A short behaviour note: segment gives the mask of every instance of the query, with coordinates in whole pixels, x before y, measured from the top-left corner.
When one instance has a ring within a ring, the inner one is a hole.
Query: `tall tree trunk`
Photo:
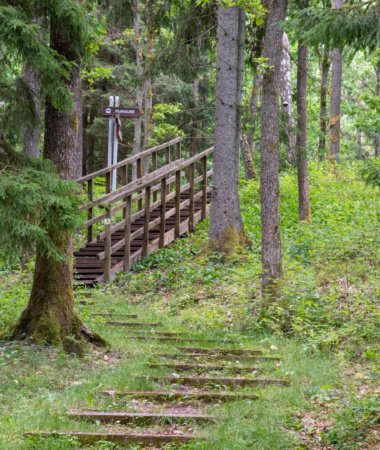
[[[246,179],[249,180],[256,178],[256,176],[254,164],[251,150],[249,146],[248,140],[244,133],[241,133],[240,142],[240,146],[244,164],[245,170]]]
[[[154,40],[154,23],[153,0],[148,0],[146,12],[147,20],[146,18],[147,40],[146,61],[146,65],[145,96],[145,113],[144,136],[144,149],[146,150],[150,147],[153,133],[153,102],[152,79]],[[146,174],[147,168],[145,165],[144,171]]]
[[[284,127],[286,138],[287,159],[291,165],[295,165],[296,157],[296,140],[295,125],[292,102],[291,81],[291,65],[289,49],[289,42],[287,34],[283,32],[282,53],[280,77],[282,108],[283,115],[285,124]]]
[[[331,160],[337,160],[340,152],[340,133],[341,111],[341,101],[342,79],[342,70],[343,64],[341,50],[338,48],[334,48],[331,52],[332,71],[331,84],[331,93],[330,116],[330,145],[329,156]],[[341,9],[344,4],[344,0],[332,0],[332,9]]]
[[[190,156],[194,156],[197,152],[199,137],[198,115],[199,113],[199,91],[200,81],[198,77],[196,77],[193,83],[193,102],[194,104],[192,112],[192,121],[190,141]]]
[[[22,314],[14,333],[15,338],[32,337],[35,342],[63,346],[67,351],[80,353],[82,349],[80,339],[85,338],[91,341],[100,343],[101,339],[91,333],[82,323],[74,312],[73,285],[73,241],[69,232],[60,230],[58,226],[48,230],[49,237],[59,250],[66,258],[62,261],[57,261],[37,248],[37,252],[33,283],[31,294],[27,308]],[[70,77],[66,82],[69,89],[73,94],[73,104],[71,110],[58,110],[47,98],[45,116],[45,128],[44,157],[52,161],[61,177],[66,180],[77,179],[82,173],[82,154],[80,133],[81,129],[81,96],[80,57],[65,30],[65,24],[58,18],[54,16],[51,19],[51,48],[68,60],[72,65]]]
[[[268,11],[266,19],[263,46],[263,57],[268,59],[268,67],[264,73],[263,82],[261,128],[261,140],[260,144],[261,158],[260,196],[261,204],[262,246],[262,283],[263,293],[276,296],[278,281],[282,275],[282,264],[279,203],[279,124],[280,117],[279,102],[279,87],[280,81],[279,77],[281,61],[282,43],[283,32],[280,24],[285,18],[287,6],[287,0],[267,0],[264,4]]]
[[[360,160],[363,158],[362,143],[362,132],[360,128],[359,127],[356,131],[356,157],[359,161]]]
[[[22,79],[28,91],[32,113],[31,121],[24,128],[24,132],[23,149],[25,154],[29,156],[36,157],[40,156],[40,132],[41,110],[41,81],[40,76],[37,70],[27,65],[25,65],[23,69]],[[42,18],[37,18],[32,20],[32,23],[38,25],[42,24]]]
[[[137,83],[136,90],[136,98],[135,103],[137,108],[142,112],[143,106],[144,89],[143,84],[143,56],[142,49],[141,24],[141,0],[134,0],[133,5],[133,15],[134,35],[134,39],[136,55],[136,79]],[[142,117],[135,119],[134,134],[133,149],[132,154],[135,155],[141,152],[142,121]],[[137,176],[136,165],[134,163],[132,171],[132,179],[135,180]]]
[[[309,179],[308,170],[307,147],[307,82],[308,60],[308,47],[299,40],[298,47],[297,85],[297,130],[298,128],[296,145],[297,151],[297,162],[298,184],[299,210],[299,217],[300,221],[311,222],[311,210],[309,192]],[[307,0],[303,0],[301,5],[302,9],[308,7]]]
[[[374,145],[374,153],[375,157],[379,157],[380,155],[380,131],[375,132]],[[380,99],[380,62],[376,67],[375,69],[376,77],[376,94]]]
[[[244,11],[239,7],[224,8],[219,5],[218,10],[217,77],[216,94],[214,171],[211,212],[210,219],[210,240],[213,246],[227,256],[235,251],[237,246],[243,241],[243,230],[238,193],[240,120],[240,111],[243,68],[242,57],[244,38]]]
[[[327,124],[327,96],[328,76],[331,64],[330,59],[328,52],[324,48],[321,58],[321,76],[320,99],[320,130],[319,147],[318,145],[320,159],[324,158],[326,153],[326,146]]]
[[[258,118],[258,104],[260,93],[262,77],[259,73],[255,72],[253,76],[251,92],[249,107],[248,119],[247,120],[248,124],[247,141],[249,150],[253,155],[254,149],[254,138],[255,128],[257,124]]]

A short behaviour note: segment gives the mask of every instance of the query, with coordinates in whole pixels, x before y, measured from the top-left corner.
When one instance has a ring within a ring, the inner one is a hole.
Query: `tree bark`
[[[142,49],[141,24],[141,0],[135,0],[133,3],[133,15],[134,35],[134,39],[136,55],[136,79],[137,83],[136,90],[136,98],[135,103],[137,108],[142,112],[143,106],[144,89],[143,84],[143,56]],[[142,117],[135,119],[134,134],[133,149],[132,154],[135,155],[141,152],[142,123]],[[137,169],[136,164],[133,164],[132,175],[134,181],[137,177]]]
[[[264,4],[268,11],[266,19],[263,46],[263,57],[268,59],[268,67],[264,73],[262,97],[261,134],[260,150],[261,154],[261,166],[260,189],[262,237],[262,284],[263,294],[275,297],[277,293],[278,281],[282,275],[282,264],[279,203],[279,124],[280,117],[279,102],[280,67],[281,63],[282,39],[283,32],[279,23],[285,19],[287,4],[287,0],[267,0]]]
[[[240,146],[243,158],[243,159],[245,170],[246,179],[249,180],[256,178],[256,176],[254,164],[251,149],[250,149],[247,137],[242,132],[240,139]]]
[[[338,48],[334,48],[331,52],[332,73],[331,82],[331,92],[330,115],[330,141],[329,158],[332,160],[337,160],[340,152],[340,133],[341,111],[341,101],[342,79],[342,70],[343,64],[341,50]],[[332,9],[339,9],[343,8],[344,2],[343,0],[332,0]]]
[[[379,158],[380,154],[380,131],[375,132],[374,143],[374,156]],[[375,68],[376,78],[376,94],[380,99],[380,63],[378,64],[377,64]]]
[[[244,38],[244,11],[237,7],[225,8],[218,6],[217,57],[216,108],[215,116],[214,159],[214,170],[212,199],[210,219],[210,241],[213,247],[227,256],[235,252],[236,248],[243,242],[243,230],[238,193],[240,120],[240,112],[243,72],[242,57]]]
[[[326,146],[327,124],[327,95],[328,77],[331,63],[329,55],[327,51],[324,49],[321,58],[321,76],[320,99],[320,135],[318,148],[319,154],[320,159],[324,158],[326,153]]]
[[[199,112],[199,91],[200,81],[198,77],[196,77],[193,83],[193,100],[194,104],[192,114],[191,136],[190,137],[190,156],[196,155],[198,146],[199,136],[198,116]]]
[[[49,237],[56,246],[65,257],[63,261],[57,261],[38,249],[36,259],[32,290],[28,305],[14,331],[14,338],[20,338],[31,337],[35,342],[63,346],[67,351],[81,354],[82,350],[81,339],[85,338],[94,343],[103,343],[102,339],[91,333],[82,323],[74,311],[73,284],[73,269],[72,238],[69,232],[61,230],[58,226],[48,230]],[[57,53],[72,63],[70,78],[66,81],[68,88],[73,93],[73,101],[72,108],[68,110],[58,110],[47,98],[45,116],[45,130],[44,157],[51,160],[56,167],[61,178],[68,180],[75,179],[81,176],[82,169],[81,128],[81,82],[80,57],[65,31],[65,24],[58,18],[54,16],[51,19],[51,30],[50,45]]]
[[[289,49],[289,42],[287,34],[283,32],[282,53],[280,76],[281,82],[281,89],[282,111],[284,119],[284,127],[286,139],[287,158],[290,164],[294,166],[296,159],[296,142],[295,123],[292,103],[291,80],[291,65]]]
[[[249,106],[248,123],[247,142],[250,151],[252,155],[254,151],[254,138],[255,128],[257,124],[258,114],[258,104],[260,93],[262,77],[260,73],[255,73],[253,77],[251,93]]]
[[[300,221],[311,222],[311,210],[309,192],[309,179],[308,170],[307,147],[307,82],[308,60],[308,47],[299,40],[298,49],[297,84],[297,139],[296,143],[297,153],[298,192],[299,202],[299,217]],[[302,5],[303,9],[307,7],[307,0]]]
[[[24,128],[24,135],[23,148],[24,152],[27,156],[36,157],[40,157],[40,132],[41,110],[41,81],[40,76],[37,70],[27,65],[24,65],[22,77],[24,84],[28,91],[28,95],[33,112],[30,123],[27,124]],[[42,24],[42,18],[37,18],[32,20],[32,23],[38,25]]]
[[[149,0],[147,3],[146,15],[147,17],[146,21],[147,37],[146,64],[145,96],[145,113],[144,136],[144,151],[150,147],[153,133],[153,102],[152,79],[152,75],[154,44],[154,22],[153,1]],[[144,173],[148,172],[145,164]]]

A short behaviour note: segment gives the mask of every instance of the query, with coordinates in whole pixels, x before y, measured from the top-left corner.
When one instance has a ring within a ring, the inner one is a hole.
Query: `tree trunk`
[[[214,171],[210,225],[210,240],[213,247],[227,256],[234,253],[236,249],[243,241],[243,230],[238,193],[240,117],[240,110],[243,68],[242,63],[242,57],[244,38],[244,11],[237,7],[225,8],[218,6],[218,24],[216,102],[214,150]]]
[[[199,136],[198,116],[199,110],[199,89],[200,81],[198,77],[196,77],[193,84],[193,98],[194,104],[192,114],[192,121],[190,141],[190,156],[196,155],[198,146]]]
[[[152,0],[147,1],[147,8],[146,13],[147,17],[146,21],[147,35],[147,41],[146,62],[147,70],[145,84],[145,114],[144,137],[144,151],[150,147],[153,133],[153,102],[152,79],[153,58],[154,42],[154,21],[153,4]],[[144,168],[144,173],[147,173],[147,165]]]
[[[329,156],[331,160],[337,160],[340,152],[340,132],[341,110],[341,100],[342,78],[342,68],[343,64],[341,50],[338,48],[334,48],[331,52],[332,71],[331,84],[331,93],[330,116],[330,145]],[[332,0],[332,9],[341,9],[344,3],[343,0]]]
[[[282,111],[284,119],[284,127],[286,139],[287,158],[290,164],[294,166],[296,158],[296,140],[295,125],[292,102],[291,81],[291,65],[289,49],[289,42],[287,34],[283,32],[282,53],[280,76]]]
[[[40,157],[40,131],[41,109],[41,81],[40,76],[37,70],[27,65],[25,65],[23,69],[22,79],[28,91],[28,96],[30,100],[30,105],[33,113],[32,114],[31,120],[24,128],[24,135],[23,148],[24,152],[27,156],[36,157]],[[37,25],[42,25],[42,18],[36,18],[31,22]]]
[[[321,76],[320,99],[320,128],[319,151],[319,155],[320,159],[324,158],[326,153],[326,146],[327,124],[327,96],[328,76],[331,64],[328,52],[324,50],[321,57]]]
[[[377,131],[375,135],[374,142],[374,153],[375,157],[379,157],[380,155],[380,131]],[[380,64],[377,64],[376,69],[375,67],[376,79],[376,94],[379,98],[380,96]]]
[[[360,128],[358,128],[356,132],[356,157],[359,161],[360,160],[363,158],[362,143],[362,132]]]
[[[261,154],[261,169],[260,190],[262,237],[262,285],[263,293],[275,297],[277,293],[278,280],[282,277],[282,264],[279,203],[279,124],[280,117],[279,102],[279,87],[280,81],[279,77],[281,61],[283,31],[279,23],[285,19],[287,4],[287,0],[269,0],[263,3],[268,10],[266,19],[263,46],[263,57],[268,59],[268,67],[264,73],[263,82],[260,150]]]
[[[91,333],[82,323],[74,311],[73,284],[73,269],[72,238],[69,232],[60,230],[58,226],[48,230],[49,237],[64,256],[64,260],[59,262],[37,249],[37,253],[32,291],[27,308],[22,314],[14,333],[15,338],[31,337],[35,342],[63,346],[68,352],[82,353],[82,346],[80,341],[83,337],[94,343],[103,343],[102,339]],[[80,133],[81,127],[81,98],[80,57],[65,31],[65,25],[54,15],[51,19],[51,48],[61,55],[73,64],[67,86],[73,94],[73,104],[70,110],[58,110],[47,98],[45,116],[45,130],[44,157],[51,160],[56,167],[59,174],[65,180],[75,179],[81,176],[82,160],[82,154]]]
[[[311,222],[311,210],[309,194],[309,181],[308,170],[307,147],[307,82],[308,60],[308,47],[299,41],[298,48],[297,84],[297,130],[298,128],[296,145],[297,151],[297,162],[298,184],[299,210],[299,217],[300,221]],[[307,0],[302,5],[303,9],[307,7]]]
[[[242,133],[240,139],[240,146],[243,158],[243,159],[245,170],[246,179],[249,180],[256,178],[256,176],[254,164],[251,149],[250,149],[247,137]]]
[[[251,93],[249,106],[248,123],[247,142],[250,151],[252,155],[254,151],[254,138],[255,128],[257,124],[258,114],[258,103],[260,92],[262,78],[261,74],[255,72],[253,77]]]
[[[136,90],[136,98],[135,102],[138,109],[142,112],[144,92],[143,83],[143,65],[142,42],[140,27],[141,21],[141,0],[135,0],[133,4],[133,14],[134,36],[136,56],[136,79],[137,83]],[[132,154],[135,155],[141,152],[142,121],[142,117],[135,119],[134,134],[133,149]],[[137,169],[136,164],[133,164],[132,175],[134,181],[137,177]]]

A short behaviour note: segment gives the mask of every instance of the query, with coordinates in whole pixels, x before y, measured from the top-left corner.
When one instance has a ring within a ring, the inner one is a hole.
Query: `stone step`
[[[173,443],[182,444],[196,439],[198,440],[202,439],[191,434],[185,433],[182,434],[169,432],[167,433],[138,433],[116,432],[103,433],[85,432],[41,432],[37,433],[27,433],[26,436],[33,437],[76,437],[81,444],[90,445],[101,441],[113,443],[121,445],[128,445],[139,444],[147,446],[158,446]]]
[[[194,413],[183,414],[167,413],[157,413],[133,412],[133,413],[121,411],[73,411],[69,413],[69,417],[79,419],[84,419],[106,423],[134,424],[135,425],[160,424],[178,422],[182,423],[185,422],[208,422],[216,420],[215,416],[211,415]]]
[[[157,377],[141,376],[137,379],[142,379],[159,383],[171,383],[180,384],[188,386],[204,386],[209,384],[213,384],[229,386],[255,386],[278,385],[283,386],[288,385],[288,381],[279,379],[250,378],[236,377],[232,378],[222,377],[184,376],[169,376]]]
[[[110,390],[108,391],[104,391],[104,394],[114,397],[130,397],[147,399],[172,401],[183,400],[199,400],[207,402],[220,401],[233,401],[245,399],[255,400],[259,397],[255,394],[243,392],[231,392],[203,391],[191,392],[178,390],[162,391],[150,391],[138,390],[124,391]]]

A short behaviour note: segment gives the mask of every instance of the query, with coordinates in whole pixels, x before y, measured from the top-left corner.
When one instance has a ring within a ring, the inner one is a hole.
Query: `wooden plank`
[[[185,443],[195,439],[203,439],[201,438],[195,438],[194,435],[185,433],[181,434],[163,433],[165,434],[153,433],[137,433],[115,432],[102,433],[90,432],[39,432],[37,433],[27,433],[26,435],[30,437],[69,437],[78,439],[83,444],[93,444],[97,442],[109,442],[117,444],[125,445],[140,444],[146,446],[161,446],[170,443]]]
[[[194,163],[189,166],[189,182],[190,186],[189,193],[190,200],[189,207],[189,231],[193,231],[194,229],[194,200],[195,190],[194,181],[195,165]]]
[[[176,347],[181,351],[188,353],[197,353],[206,355],[215,353],[233,355],[261,355],[263,350],[255,349],[237,349],[215,348],[192,347]]]
[[[206,371],[221,371],[228,370],[234,372],[250,372],[263,371],[263,367],[251,366],[228,365],[222,364],[210,364],[178,363],[150,363],[149,366],[151,368],[165,368],[172,369],[178,371],[189,371],[193,370]]]
[[[88,201],[91,203],[93,200],[93,181],[92,179],[87,181],[87,191]],[[87,242],[91,242],[93,239],[93,227],[94,226],[91,225],[87,226]],[[87,218],[90,222],[93,217],[93,208],[89,208],[88,211]]]
[[[110,208],[108,208],[107,213],[107,217],[105,220],[105,234],[106,234],[105,238],[104,265],[104,282],[108,284],[111,280],[110,281],[111,259],[111,215]]]
[[[220,377],[210,377],[196,376],[192,377],[180,376],[146,377],[140,376],[139,378],[148,380],[159,383],[168,383],[181,384],[189,386],[203,386],[213,384],[227,386],[240,386],[238,387],[277,385],[284,386],[289,384],[286,380],[278,379],[254,378],[248,378],[238,377],[234,378]]]
[[[202,190],[203,194],[202,199],[202,212],[201,216],[202,220],[206,218],[207,214],[207,158],[206,156],[202,158],[201,163],[201,169],[203,178],[202,183]]]
[[[166,187],[167,181],[164,177],[161,181],[161,200],[160,221],[160,230],[159,247],[162,248],[164,247],[165,231],[166,201],[167,201],[166,196]]]
[[[131,248],[130,250],[131,224],[131,196],[127,196],[126,198],[125,213],[125,218],[124,239],[125,243],[124,244],[124,272],[128,272],[130,269],[130,256]]]
[[[176,390],[154,391],[133,390],[129,391],[122,391],[108,390],[103,393],[112,397],[127,397],[131,396],[135,398],[153,399],[169,401],[188,400],[196,400],[208,402],[216,401],[233,401],[245,399],[255,400],[259,398],[257,394],[242,392],[195,391],[197,392]]]
[[[175,236],[177,239],[180,235],[180,226],[181,220],[180,216],[181,212],[181,172],[180,170],[176,172],[176,187],[175,208]]]
[[[145,210],[144,221],[143,236],[142,257],[146,257],[148,252],[149,235],[150,223],[150,216],[151,194],[151,190],[150,186],[147,186],[145,190]]]
[[[98,421],[108,423],[133,424],[138,425],[158,423],[189,422],[212,422],[216,420],[215,416],[206,414],[194,413],[181,414],[171,413],[138,413],[140,412],[133,413],[121,411],[73,411],[68,414],[70,418],[81,419],[86,419],[94,421]]]

